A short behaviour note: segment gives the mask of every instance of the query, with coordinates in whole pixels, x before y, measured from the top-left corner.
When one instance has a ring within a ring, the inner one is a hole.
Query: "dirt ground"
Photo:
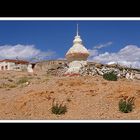
[[[105,81],[102,77],[98,76],[74,77],[60,77],[50,76],[46,74],[30,74],[26,72],[0,71],[0,119],[3,120],[135,120],[140,119],[140,81],[136,80],[131,81],[126,79],[120,79],[117,81]],[[118,107],[118,103],[123,96],[135,96],[135,107],[132,112],[128,113],[124,113],[120,112]],[[67,105],[67,111],[65,114],[59,115],[52,114],[51,109],[53,101]]]

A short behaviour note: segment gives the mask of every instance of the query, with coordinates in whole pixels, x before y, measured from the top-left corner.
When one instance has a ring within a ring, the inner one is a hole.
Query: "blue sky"
[[[22,58],[23,54],[25,56],[24,59],[33,57],[39,55],[45,56],[45,53],[50,56],[43,59],[55,59],[64,58],[65,54],[72,45],[72,42],[76,33],[76,24],[79,23],[79,33],[83,41],[84,46],[90,51],[91,55],[90,60],[97,60],[106,63],[110,62],[113,57],[117,57],[111,61],[119,61],[126,63],[130,64],[134,62],[136,66],[140,66],[138,62],[140,59],[139,51],[140,41],[140,21],[99,21],[0,21],[0,59],[7,58],[15,58],[17,54],[17,56]],[[133,60],[135,56],[135,49],[138,53],[135,60]],[[124,59],[125,57],[132,54],[133,57]],[[119,57],[123,57],[121,61]],[[133,55],[131,50],[134,50]],[[107,58],[111,56],[112,58]]]

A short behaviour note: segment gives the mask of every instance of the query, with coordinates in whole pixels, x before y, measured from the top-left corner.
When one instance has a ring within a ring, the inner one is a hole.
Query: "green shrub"
[[[103,76],[104,79],[111,81],[117,81],[117,75],[113,72],[108,72],[110,73],[105,73]]]
[[[54,103],[51,109],[52,113],[58,115],[65,114],[67,112],[67,108],[66,105],[64,105],[56,103],[55,105]]]
[[[136,98],[132,97],[127,98],[129,97],[125,97],[119,101],[119,109],[121,112],[128,113],[132,111],[134,107],[134,99]]]

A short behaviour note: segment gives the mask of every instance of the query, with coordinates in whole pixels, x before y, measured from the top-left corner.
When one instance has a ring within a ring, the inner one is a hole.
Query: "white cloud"
[[[6,45],[0,46],[0,59],[15,59],[17,57],[21,59],[31,59],[33,58],[42,59],[44,58],[53,56],[56,53],[52,51],[48,51],[44,52],[34,47],[36,46],[32,45],[24,45],[18,44],[16,45]]]
[[[93,57],[89,59],[95,61],[102,63],[108,63],[115,62],[123,65],[135,67],[136,68],[140,68],[140,47],[139,47],[135,45],[129,45],[123,48],[119,51],[115,53],[112,53],[106,52],[102,54],[96,55],[98,56],[93,56]]]
[[[88,49],[88,50],[90,54],[89,59],[88,57],[89,62],[90,60],[91,62],[94,57],[99,55],[99,49],[109,46],[113,43],[111,41],[104,44],[101,44],[94,47],[92,48],[94,49]],[[97,60],[96,62],[98,62]]]
[[[93,48],[95,49],[99,49],[109,46],[113,44],[112,42],[106,42],[108,43],[98,45]]]
[[[97,56],[98,54],[98,50],[94,49],[93,50],[89,49],[88,50],[90,54],[89,58],[90,57]]]

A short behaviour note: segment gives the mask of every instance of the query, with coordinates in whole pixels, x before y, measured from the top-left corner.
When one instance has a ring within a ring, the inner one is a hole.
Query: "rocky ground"
[[[112,120],[140,119],[140,80],[134,80],[120,79],[117,81],[107,81],[102,78],[102,76],[94,75],[96,76],[85,76],[63,77],[51,76],[47,74],[43,73],[34,74],[30,74],[26,72],[14,72],[10,71],[6,72],[1,71],[0,74],[0,119],[12,119],[10,120],[16,119],[20,120],[26,119],[26,120],[30,119],[57,120],[55,119],[62,120],[71,120],[75,119],[82,120]],[[132,112],[128,113],[124,113],[120,112],[118,107],[118,103],[123,96],[135,96],[135,107]],[[51,109],[53,101],[67,105],[67,112],[62,115],[58,115],[52,114]]]

